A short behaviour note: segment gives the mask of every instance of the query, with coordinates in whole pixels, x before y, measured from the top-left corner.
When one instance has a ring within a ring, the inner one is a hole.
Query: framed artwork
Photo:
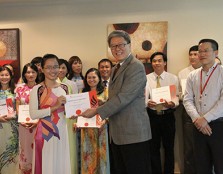
[[[164,21],[165,22],[153,22],[131,23],[125,23],[113,24],[109,24],[107,30],[109,35],[112,31],[117,30],[123,30],[125,31],[130,35],[131,39],[131,46],[132,54],[137,58],[142,61],[145,67],[146,71],[147,74],[153,71],[152,68],[150,61],[150,56],[155,52],[162,52],[167,55],[167,44],[168,22]],[[109,46],[108,48],[107,55],[109,59],[113,62],[115,62],[115,60],[111,53]]]
[[[14,70],[14,74],[15,82],[17,82],[20,77],[20,48],[19,33],[19,29],[17,28],[14,28],[10,29],[0,29],[0,64],[1,66],[7,64],[13,65],[12,66]]]

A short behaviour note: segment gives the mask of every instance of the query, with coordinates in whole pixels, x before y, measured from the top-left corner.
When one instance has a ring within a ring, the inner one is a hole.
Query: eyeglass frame
[[[61,67],[59,65],[55,65],[53,66],[48,66],[43,68],[47,70],[49,71],[59,69]]]
[[[120,43],[122,44],[112,45],[109,46],[111,50],[116,50],[117,48],[122,49],[127,45],[131,43]]]

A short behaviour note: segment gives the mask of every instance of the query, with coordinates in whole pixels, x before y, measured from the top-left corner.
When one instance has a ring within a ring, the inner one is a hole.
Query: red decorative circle
[[[83,124],[87,127],[89,124],[87,123]]]
[[[30,120],[30,118],[27,117],[26,120],[28,123]]]
[[[76,109],[76,113],[77,115],[81,114],[81,110],[79,108],[77,111]]]
[[[161,102],[163,102],[165,100],[161,98],[160,101]]]

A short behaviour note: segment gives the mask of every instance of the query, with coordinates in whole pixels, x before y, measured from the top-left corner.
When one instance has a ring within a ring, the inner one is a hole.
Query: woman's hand
[[[7,116],[8,115],[5,115],[0,117],[0,122],[4,122],[3,123],[8,121]]]
[[[32,129],[37,126],[37,122],[35,123],[20,123],[20,125],[21,125],[27,129]]]
[[[56,104],[55,105],[51,107],[51,113],[58,109],[65,106],[63,106],[66,102],[66,97],[64,96],[59,96],[57,99]]]

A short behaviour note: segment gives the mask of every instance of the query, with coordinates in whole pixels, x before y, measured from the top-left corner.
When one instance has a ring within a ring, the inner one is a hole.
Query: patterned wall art
[[[109,35],[112,31],[117,30],[123,30],[127,32],[130,35],[131,39],[131,46],[132,54],[137,58],[142,61],[145,67],[146,71],[147,74],[153,71],[152,68],[150,61],[150,57],[153,53],[158,51],[167,54],[167,40],[168,26],[168,22],[164,21],[165,22],[153,22],[131,23],[125,23],[113,24],[109,24],[107,30]],[[108,48],[107,55],[109,59],[115,62],[115,60],[111,53],[109,46]]]
[[[19,30],[18,28],[14,28],[12,29],[0,29],[0,65],[9,64],[13,65],[14,71],[15,82],[17,82],[20,76],[20,53],[19,34]]]

